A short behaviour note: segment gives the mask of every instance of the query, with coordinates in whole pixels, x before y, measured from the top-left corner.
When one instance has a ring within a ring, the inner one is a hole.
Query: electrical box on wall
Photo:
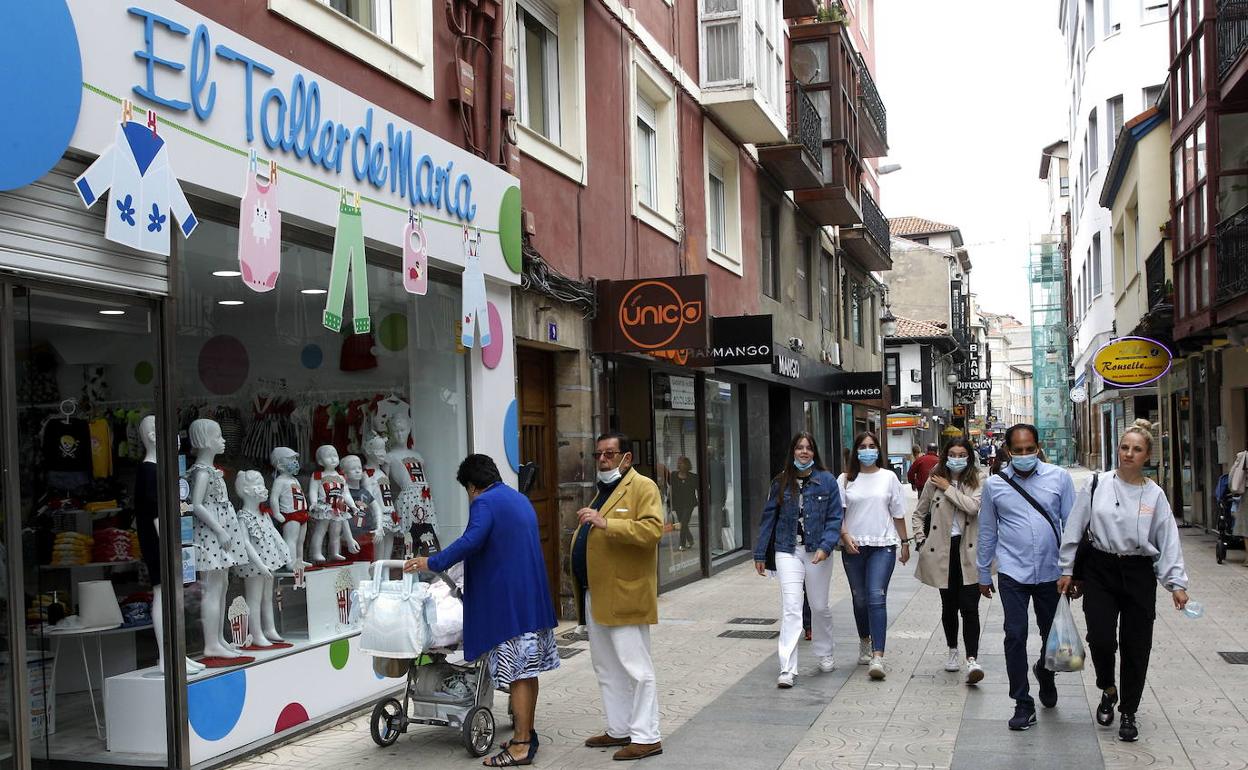
[[[468,107],[475,107],[475,74],[473,68],[468,62],[458,58],[453,67],[454,83],[451,100]]]
[[[531,211],[526,209],[522,211],[522,225],[524,233],[531,237],[536,236],[536,221],[535,217]]]
[[[504,115],[510,116],[515,114],[515,74],[514,69],[510,66],[504,66],[503,81],[501,100],[501,109]]]

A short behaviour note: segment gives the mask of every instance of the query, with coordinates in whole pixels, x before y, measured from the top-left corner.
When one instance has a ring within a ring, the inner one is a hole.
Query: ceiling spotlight
[[[228,306],[237,306],[245,304],[242,300],[221,300],[217,302],[219,305]]]
[[[241,276],[241,272],[234,270],[220,270],[216,271],[213,271],[212,275],[216,277],[237,277]]]
[[[117,316],[126,314],[124,310],[116,309],[106,309],[98,311],[100,315],[113,316]]]
[[[325,289],[309,288],[311,289],[306,289],[300,290],[300,294],[311,295],[322,295],[327,294],[327,290]]]

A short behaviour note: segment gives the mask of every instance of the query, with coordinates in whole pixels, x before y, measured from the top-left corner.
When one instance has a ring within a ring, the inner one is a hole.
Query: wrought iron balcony
[[[877,204],[865,186],[860,189],[859,202],[862,222],[860,226],[841,230],[843,243],[847,252],[866,269],[884,271],[891,269],[891,242],[888,222]]]
[[[1170,293],[1167,289],[1165,269],[1166,265],[1164,246],[1164,241],[1159,243],[1150,255],[1146,258],[1145,267],[1145,274],[1147,294],[1147,309],[1152,311],[1162,306],[1170,306]]]
[[[790,81],[788,127],[789,137],[787,142],[771,145],[761,145],[757,147],[759,163],[780,182],[784,189],[793,190],[816,188],[823,184],[821,120],[818,110],[809,95],[797,81]]]
[[[1248,48],[1248,0],[1217,0],[1217,49],[1219,78],[1225,78]]]
[[[861,123],[861,154],[863,158],[882,157],[887,155],[888,148],[887,137],[887,115],[885,106],[865,61],[860,52],[855,51],[858,73],[858,96],[860,103],[866,107],[866,120]]]
[[[815,104],[802,86],[796,81],[791,81],[790,106],[790,138],[804,148],[821,174],[822,170],[822,150],[821,119]]]
[[[861,190],[860,203],[863,215],[863,228],[867,235],[885,255],[891,255],[889,222],[865,187]]]
[[[1215,301],[1219,303],[1233,299],[1248,292],[1248,205],[1220,223],[1217,228],[1216,239],[1216,261],[1217,265],[1215,295]]]

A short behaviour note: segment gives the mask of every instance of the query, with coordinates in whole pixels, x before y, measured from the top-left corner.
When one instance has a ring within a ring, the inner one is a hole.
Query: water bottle
[[[1184,613],[1188,618],[1197,619],[1203,616],[1204,611],[1203,604],[1194,600],[1189,600],[1183,610]]]

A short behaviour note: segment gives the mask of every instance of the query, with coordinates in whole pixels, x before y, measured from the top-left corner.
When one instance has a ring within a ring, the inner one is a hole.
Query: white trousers
[[[829,596],[833,561],[830,557],[817,564],[811,563],[815,554],[806,552],[804,546],[799,546],[794,553],[775,552],[777,573],[781,585],[782,615],[778,649],[781,673],[798,674],[798,645],[803,633],[802,613],[803,603],[803,587],[811,609],[812,635],[812,653],[818,658],[833,655],[833,627]]]
[[[585,608],[592,663],[600,686],[607,725],[607,734],[615,738],[630,738],[634,744],[652,744],[660,741],[656,679],[650,651],[650,628],[648,624],[616,626],[604,626],[597,623],[592,616],[590,594],[586,591]]]

